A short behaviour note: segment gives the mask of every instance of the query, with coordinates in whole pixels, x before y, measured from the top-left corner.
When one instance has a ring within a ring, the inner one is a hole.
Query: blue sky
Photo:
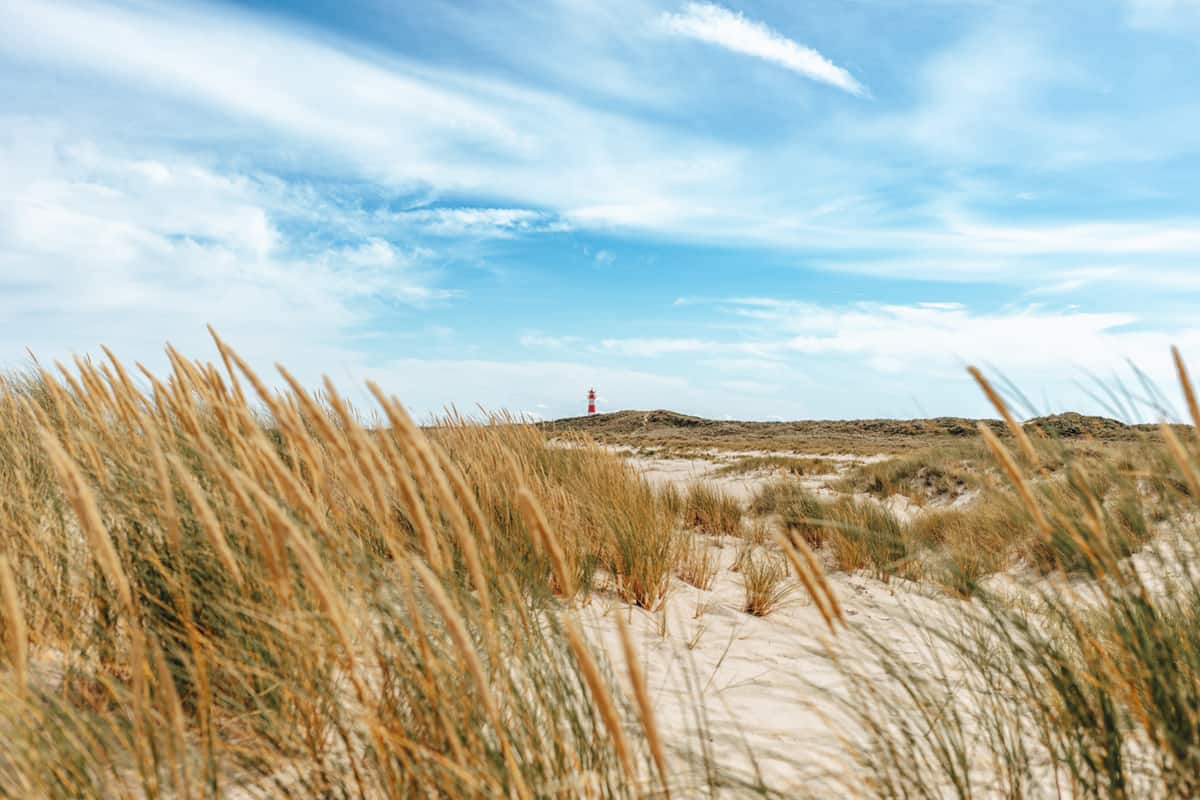
[[[1010,377],[1044,410],[1103,410],[1078,383],[1122,371],[1128,359],[1169,385],[1171,343],[1200,362],[1200,136],[1200,3],[1193,0],[1088,0],[1080,2],[840,0],[707,3],[647,0],[486,2],[110,3],[5,0],[0,22],[0,363],[21,365],[27,346],[45,360],[109,347],[159,368],[165,340],[196,357],[212,356],[204,327],[209,322],[263,369],[280,360],[311,382],[326,373],[345,386],[374,378],[423,415],[454,402],[553,417],[582,412],[586,388],[597,386],[603,409],[664,407],[714,417],[759,418],[973,415],[987,412],[962,367],[980,362]]]

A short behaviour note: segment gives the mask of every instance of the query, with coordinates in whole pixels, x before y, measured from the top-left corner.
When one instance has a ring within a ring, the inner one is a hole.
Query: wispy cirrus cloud
[[[731,51],[769,61],[813,80],[827,84],[858,96],[868,96],[868,90],[845,69],[838,66],[820,53],[785,36],[762,23],[751,20],[740,13],[707,2],[688,2],[681,13],[665,13],[661,19],[662,25],[671,33],[715,45]]]
[[[411,210],[400,214],[400,221],[416,223],[424,232],[447,237],[475,236],[494,237],[509,237],[526,233],[557,232],[569,230],[571,225],[554,214],[524,208],[469,207],[441,207]]]
[[[1152,320],[1131,311],[1091,311],[1070,307],[1050,307],[1037,303],[985,312],[956,303],[926,302],[907,304],[864,302],[838,306],[771,298],[749,298],[729,301],[728,311],[756,322],[761,346],[791,359],[849,359],[878,372],[903,375],[910,379],[941,379],[959,377],[968,362],[991,365],[1025,385],[1040,385],[1063,380],[1065,374],[1077,379],[1087,374],[1112,374],[1127,362],[1136,363],[1165,388],[1173,384],[1168,355],[1171,345],[1178,345],[1186,352],[1200,352],[1200,328],[1187,323],[1167,329],[1147,326]]]
[[[89,87],[63,107],[83,106],[83,97],[127,98],[131,119],[169,102],[181,126],[222,131],[270,151],[295,152],[378,189],[423,192],[422,204],[381,220],[438,238],[508,239],[536,232],[593,231],[621,235],[653,234],[691,243],[808,250],[810,264],[832,271],[957,280],[997,280],[1028,288],[1031,279],[1127,256],[1116,277],[1187,283],[1200,247],[1193,210],[1096,218],[1073,215],[1034,221],[978,212],[969,195],[907,198],[893,189],[903,178],[886,159],[841,158],[833,147],[744,147],[734,138],[704,135],[640,113],[630,113],[511,80],[427,65],[369,49],[345,49],[337,40],[229,9],[202,9],[187,3],[155,6],[13,0],[0,11],[0,54]],[[1146,133],[1121,135],[1113,146],[1090,148],[1087,143],[1123,126],[1101,118],[1079,122],[1045,112],[1048,90],[1074,87],[1073,71],[1034,46],[984,32],[967,38],[917,71],[915,105],[896,107],[879,122],[856,118],[847,128],[856,144],[903,146],[958,163],[1025,156],[1026,145],[1106,159]],[[640,3],[629,9],[675,34],[808,70],[803,74],[850,91],[863,88],[847,71],[764,25],[718,5],[694,2],[671,14]],[[1158,131],[1194,130],[1183,118],[1156,125]],[[363,235],[381,235],[381,228],[356,219]],[[252,144],[245,158],[272,161]],[[1021,81],[1002,78],[1019,68]]]
[[[586,341],[583,337],[575,336],[558,336],[548,335],[539,331],[528,331],[520,336],[519,341],[522,347],[534,349],[559,350],[571,349],[575,350],[582,349]]]

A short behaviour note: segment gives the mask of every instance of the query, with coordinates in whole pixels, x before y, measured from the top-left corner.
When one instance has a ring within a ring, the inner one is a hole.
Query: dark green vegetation
[[[1001,437],[1009,435],[1000,419],[939,418],[907,420],[829,420],[782,422],[756,422],[711,420],[663,410],[649,411],[624,411],[556,420],[540,424],[551,435],[582,431],[604,443],[683,453],[709,448],[806,453],[896,453],[924,447],[946,446],[965,439],[977,439],[980,421]],[[1038,431],[1050,438],[1093,439],[1103,441],[1132,441],[1153,431],[1153,426],[1124,424],[1110,419],[1070,413],[1032,419],[1025,426],[1035,436]]]
[[[837,463],[829,459],[780,455],[760,455],[742,457],[729,464],[724,465],[717,471],[717,475],[739,475],[757,472],[777,472],[797,476],[827,475],[837,472]]]
[[[865,493],[882,499],[894,494],[902,494],[920,503],[936,499],[951,499],[973,488],[978,488],[990,477],[992,457],[977,437],[943,446],[923,448],[882,461],[865,464],[854,468],[832,485],[836,490],[849,493]]]

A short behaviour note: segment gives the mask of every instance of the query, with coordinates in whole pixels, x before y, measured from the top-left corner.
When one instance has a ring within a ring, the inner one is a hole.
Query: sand
[[[718,550],[722,568],[709,592],[673,579],[664,617],[613,600],[597,599],[577,613],[595,643],[610,653],[613,664],[622,666],[615,616],[623,614],[631,624],[665,738],[683,750],[696,748],[702,735],[694,711],[699,704],[707,717],[707,738],[714,760],[724,768],[752,780],[756,766],[768,786],[784,793],[813,790],[813,779],[831,770],[836,760],[830,752],[837,733],[817,707],[829,700],[828,693],[845,691],[841,676],[820,649],[831,644],[829,629],[801,589],[785,606],[760,619],[743,611],[742,577],[729,569],[737,553],[737,544],[730,539]],[[917,657],[922,650],[918,628],[909,621],[912,614],[942,615],[946,601],[903,581],[884,583],[865,577],[836,574],[829,579],[850,623]],[[845,647],[841,636],[835,646]]]
[[[657,487],[672,483],[682,489],[693,483],[709,483],[746,505],[762,485],[776,479],[782,474],[779,470],[761,469],[746,473],[730,475],[719,474],[722,468],[744,457],[782,455],[763,451],[704,451],[690,458],[661,458],[640,456],[627,449],[610,448],[620,454],[642,474],[650,484]],[[820,492],[825,491],[826,484],[854,465],[886,459],[887,456],[861,456],[849,454],[830,454],[818,457],[835,465],[834,471],[795,478],[808,489]]]
[[[752,781],[757,772],[772,790],[821,795],[818,781],[836,776],[835,765],[846,761],[833,756],[838,731],[821,710],[832,710],[832,694],[847,691],[839,672],[822,651],[831,646],[843,651],[852,644],[844,635],[834,639],[818,611],[800,586],[783,607],[762,618],[744,612],[743,577],[732,569],[742,540],[698,535],[717,556],[721,565],[711,590],[703,591],[673,577],[663,611],[653,613],[601,595],[576,613],[595,644],[607,652],[618,671],[623,667],[615,616],[624,615],[634,633],[662,730],[678,751],[694,750],[705,740],[711,747],[711,757],[723,768]],[[934,589],[900,580],[882,582],[863,575],[834,574],[828,578],[850,624],[890,644],[913,659],[933,658],[914,619],[933,620],[945,615],[952,600]],[[746,503],[760,484],[777,476],[769,471],[735,476],[716,475],[724,460],[629,457],[651,484],[710,482]],[[898,496],[884,502],[905,517],[918,511]],[[803,478],[813,490],[820,490],[835,474]],[[681,773],[696,775],[696,767],[676,761]],[[861,463],[861,456],[845,456],[843,464]],[[698,707],[708,719],[702,726],[696,716]]]

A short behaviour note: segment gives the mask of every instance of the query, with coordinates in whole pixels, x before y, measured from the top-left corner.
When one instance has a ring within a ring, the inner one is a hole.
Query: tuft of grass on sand
[[[738,536],[741,532],[743,511],[736,499],[726,493],[715,484],[707,482],[697,482],[689,486],[683,499],[683,511],[684,523],[686,527],[716,536]]]
[[[711,588],[719,568],[719,561],[715,552],[703,539],[688,532],[681,534],[680,553],[677,569],[680,579],[697,588],[706,591]]]
[[[714,473],[720,476],[740,475],[758,472],[775,472],[793,476],[827,475],[837,473],[837,462],[830,459],[810,457],[802,457],[779,455],[757,455],[741,457],[732,462],[721,467]]]
[[[775,514],[787,535],[803,540],[809,548],[827,548],[837,569],[851,571],[868,568],[883,578],[895,573],[912,551],[911,537],[907,524],[899,519],[889,510],[870,500],[859,500],[844,496],[829,500],[822,499],[793,480],[782,479],[763,486],[751,502],[751,511],[761,514]]]
[[[765,548],[747,548],[743,556],[739,557],[739,571],[743,578],[744,594],[744,611],[755,616],[765,617],[782,605],[798,587],[789,578],[788,562],[779,554]]]
[[[989,454],[980,442],[973,442],[927,448],[881,461],[858,465],[831,485],[838,491],[849,493],[865,493],[882,499],[894,494],[904,495],[920,504],[936,499],[951,499],[982,484],[991,461]]]
[[[786,479],[777,479],[761,486],[750,502],[750,512],[759,516],[776,515],[781,525],[790,535],[800,537],[811,547],[819,547],[824,541],[824,528],[822,521],[826,515],[827,502],[823,501],[797,481]]]

